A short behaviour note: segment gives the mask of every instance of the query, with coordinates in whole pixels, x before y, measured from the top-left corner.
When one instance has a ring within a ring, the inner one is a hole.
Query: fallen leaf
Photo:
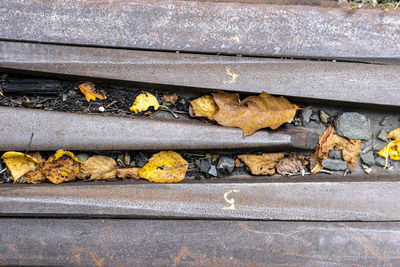
[[[26,154],[19,152],[10,151],[5,153],[4,153],[1,158],[5,163],[10,172],[13,179],[14,183],[18,181],[22,176],[31,171],[32,171],[36,170],[39,166],[39,162],[34,158]]]
[[[395,129],[389,132],[387,136],[387,138],[392,139],[400,139],[400,128],[396,128],[398,129]]]
[[[22,181],[24,183],[30,183],[35,184],[42,183],[46,178],[43,174],[43,173],[41,169],[33,171],[32,171],[25,174]]]
[[[397,140],[392,141],[383,147],[378,153],[378,155],[386,159],[384,169],[388,168],[387,167],[388,158],[390,157],[390,159],[395,160],[400,160],[400,139],[395,139]]]
[[[105,92],[102,90],[96,90],[94,84],[90,82],[86,82],[86,83],[81,84],[78,86],[81,92],[85,95],[87,102],[90,102],[91,100],[95,101],[96,99],[97,98],[101,100],[103,100],[107,99]]]
[[[322,159],[327,159],[329,151],[333,149],[338,150],[338,149],[342,150],[342,155],[348,166],[348,170],[354,169],[356,165],[359,156],[361,152],[361,140],[348,139],[344,137],[336,135],[334,127],[331,125],[326,128],[326,129],[320,137],[316,150],[312,156],[311,155],[310,160],[315,165],[311,170],[311,174],[315,174],[323,169],[322,163]]]
[[[191,101],[190,100],[191,108],[192,106],[194,116],[199,117],[205,117],[213,121],[213,117],[218,111],[218,107],[215,102],[212,96],[210,95],[205,95],[203,96],[198,98]]]
[[[125,166],[129,166],[131,161],[131,158],[129,154],[127,153],[125,153],[123,162]]]
[[[64,156],[64,155],[69,157],[73,160],[79,163],[83,163],[79,161],[77,157],[75,157],[75,156],[72,152],[63,150],[57,150],[54,156],[50,158],[49,157],[48,162],[49,160],[50,159],[52,160],[50,161],[57,160],[63,156]]]
[[[39,164],[40,169],[41,168],[43,167],[46,160],[45,160],[39,152],[34,152],[32,153],[28,153],[28,155],[29,155],[33,158],[37,160]]]
[[[170,104],[175,104],[177,102],[178,98],[177,94],[176,93],[176,92],[172,94],[163,94],[163,96],[161,98],[162,101],[172,103]]]
[[[299,106],[290,103],[287,99],[281,96],[277,98],[270,95],[264,92],[257,96],[250,96],[246,98],[241,102],[238,94],[234,94],[223,92],[219,92],[213,95],[213,98],[219,109],[217,113],[212,118],[217,121],[220,125],[234,127],[238,127],[242,129],[245,136],[252,134],[259,129],[268,127],[273,130],[276,129],[283,124],[293,119]]]
[[[156,111],[160,106],[155,96],[149,93],[141,93],[136,97],[134,102],[132,106],[129,109],[130,111],[135,113],[136,114],[140,112],[148,110],[151,107],[153,107]]]
[[[235,167],[237,167],[237,168],[242,166],[242,163],[239,158],[236,158],[235,161]]]
[[[117,169],[116,175],[120,178],[123,179],[138,179],[140,178],[139,173],[140,168],[136,167],[131,167],[133,168],[123,168]]]
[[[296,152],[292,152],[289,156],[281,160],[276,167],[276,171],[280,174],[282,175],[286,175],[292,173],[296,173],[300,170],[302,169],[306,166],[306,162],[304,159],[300,158],[298,154]]]
[[[248,154],[238,155],[238,158],[245,163],[245,165],[249,168],[251,173],[254,175],[271,175],[275,173],[275,168],[278,163],[284,158],[284,153],[264,153],[260,155],[256,155]]]
[[[147,164],[142,167],[139,171],[139,177],[143,178],[153,182],[166,183],[170,183],[182,181],[185,177],[185,175],[189,165],[187,161],[182,158],[179,154],[173,151],[161,151],[150,158]]]
[[[88,177],[87,181],[94,180],[101,180],[114,179],[116,175],[116,170],[118,166],[116,162],[113,158],[105,156],[100,155],[96,155],[91,157],[81,166],[80,171],[77,177],[81,179],[84,179]]]
[[[59,184],[65,182],[73,180],[77,177],[80,168],[79,163],[72,158],[66,154],[56,159],[56,157],[50,157],[46,162],[42,170],[43,175],[50,181],[55,184]]]

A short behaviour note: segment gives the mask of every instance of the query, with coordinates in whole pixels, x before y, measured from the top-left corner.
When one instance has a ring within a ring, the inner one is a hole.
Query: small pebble
[[[385,166],[386,159],[381,157],[377,157],[375,160],[375,162],[379,165],[383,167]],[[390,168],[392,166],[390,160],[388,160],[387,164],[387,168]]]
[[[235,166],[235,160],[231,157],[226,156],[222,156],[218,162],[217,166],[217,170],[225,174],[230,174],[233,170]]]
[[[302,122],[302,125],[305,126],[310,120],[312,114],[312,110],[310,109],[302,109],[300,112],[300,118]]]
[[[210,158],[206,158],[208,159],[196,159],[195,163],[196,165],[200,170],[201,171],[205,173],[208,173],[211,167],[211,162]]]
[[[67,99],[68,95],[64,93],[62,95],[62,100],[64,103]]]
[[[134,161],[135,161],[137,166],[141,168],[146,164],[148,160],[146,156],[141,152],[139,152],[136,156],[135,154]]]
[[[217,170],[215,166],[213,165],[212,165],[208,172],[208,174],[209,174],[215,177],[216,175],[217,177]]]
[[[320,120],[320,119],[317,113],[313,113],[310,117],[310,121],[311,120],[319,122]]]
[[[129,165],[129,167],[136,167],[136,162],[132,160]]]
[[[383,128],[379,133],[377,137],[379,139],[385,142],[386,142],[388,141],[387,136],[387,131]]]
[[[346,112],[339,116],[337,120],[335,120],[335,126],[337,134],[351,139],[358,139],[369,140],[372,136],[372,132],[370,124],[368,118],[365,116],[355,112]]]
[[[79,161],[84,162],[87,160],[88,160],[89,156],[89,155],[85,153],[80,153],[82,154],[79,154],[75,157],[77,157]]]
[[[320,118],[323,123],[328,123],[329,115],[322,110],[320,110],[320,115],[319,113]]]
[[[347,164],[345,161],[332,159],[323,159],[322,162],[323,167],[330,170],[338,170],[336,171],[346,170],[347,168]]]
[[[371,169],[368,165],[362,164],[362,167],[365,173],[370,174],[372,171],[372,167]]]
[[[390,117],[385,117],[380,123],[381,126],[386,126],[388,122],[389,118]]]
[[[105,112],[105,108],[102,106],[101,106],[98,108],[99,112]]]
[[[329,158],[341,160],[342,158],[342,150],[339,150],[331,149],[328,153]]]
[[[361,154],[360,157],[363,162],[369,166],[374,166],[375,164],[375,159],[374,155],[372,151],[369,151],[369,152]]]

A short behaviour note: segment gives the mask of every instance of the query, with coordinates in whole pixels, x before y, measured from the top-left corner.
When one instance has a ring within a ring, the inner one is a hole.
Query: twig
[[[28,146],[26,150],[25,155],[27,154],[31,146],[32,141],[34,134],[33,132],[32,132]]]
[[[162,110],[166,110],[172,113],[172,114],[177,120],[179,118],[173,111],[166,106],[162,105],[159,106],[162,108],[164,109]]]
[[[4,168],[4,169],[0,171],[0,174],[4,172],[6,172],[4,171],[8,168]]]

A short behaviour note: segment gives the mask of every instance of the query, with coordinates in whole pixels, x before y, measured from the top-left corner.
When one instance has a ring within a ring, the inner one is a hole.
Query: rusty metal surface
[[[0,224],[2,231],[0,238],[0,265],[61,266],[396,266],[400,265],[400,223],[357,223],[281,222],[231,221],[151,220],[112,220],[24,219],[2,218]]]
[[[400,220],[400,182],[395,180],[379,181],[340,182],[340,178],[333,182],[318,182],[318,178],[311,182],[274,182],[264,177],[264,182],[218,183],[213,182],[203,183],[151,184],[144,182],[100,184],[81,183],[56,186],[43,184],[38,186],[26,185],[0,185],[0,216],[17,216],[58,217],[73,216],[127,218],[166,218],[187,219],[191,218],[206,219],[247,219],[270,220],[337,221],[385,221]]]
[[[273,94],[318,99],[332,100],[372,104],[399,106],[400,102],[398,76],[400,66],[390,66],[371,64],[293,60],[276,60],[261,58],[183,54],[115,49],[82,47],[28,43],[8,42],[2,41],[0,45],[0,67],[27,70],[48,73],[64,74],[131,81],[153,84],[171,85],[258,93],[264,91]]]
[[[15,150],[24,150],[29,146],[31,134],[34,134],[30,146],[30,150],[55,150],[59,149],[82,150],[154,150],[176,149],[178,150],[191,149],[255,149],[259,150],[270,149],[296,148],[301,149],[314,149],[318,141],[319,136],[317,132],[307,128],[295,128],[278,131],[269,131],[265,130],[259,131],[249,136],[244,137],[241,129],[210,125],[198,122],[165,120],[161,120],[139,117],[121,117],[94,115],[38,110],[19,108],[0,107],[0,151]]]
[[[385,12],[380,9],[363,9],[352,11],[347,7],[333,7],[286,5],[277,5],[227,2],[227,3],[204,1],[157,1],[145,0],[127,1],[123,0],[115,1],[58,0],[52,1],[20,0],[9,1],[4,0],[0,1],[0,39],[84,45],[178,51],[190,51],[210,53],[221,53],[283,57],[304,57],[344,59],[366,61],[381,59],[399,63],[400,54],[400,11]]]

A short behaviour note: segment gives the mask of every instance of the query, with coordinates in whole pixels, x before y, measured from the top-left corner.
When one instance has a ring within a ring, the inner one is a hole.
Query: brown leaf
[[[77,178],[83,179],[89,177],[86,181],[97,180],[104,180],[113,179],[116,177],[117,171],[118,166],[114,159],[106,156],[97,155],[91,157],[81,166],[80,171]]]
[[[94,84],[90,82],[86,82],[86,83],[81,84],[78,86],[81,92],[85,95],[87,102],[90,102],[91,100],[95,101],[96,99],[97,98],[101,100],[103,100],[107,99],[105,92],[102,90],[96,90]]]
[[[123,168],[117,169],[116,175],[120,178],[123,179],[138,179],[140,178],[139,173],[139,169],[141,168],[133,167],[131,168]]]
[[[293,119],[299,106],[290,103],[286,98],[282,97],[276,98],[264,92],[257,96],[250,96],[246,98],[241,102],[238,94],[232,94],[224,92],[218,92],[217,94],[213,94],[213,98],[219,109],[217,113],[212,118],[217,121],[220,125],[234,127],[238,127],[242,129],[245,136],[252,134],[259,129],[268,127],[274,130],[283,124]]]
[[[162,101],[172,103],[170,104],[175,104],[177,102],[178,98],[177,94],[176,93],[176,92],[172,94],[163,94],[163,96],[161,98]]]
[[[214,120],[213,117],[217,112],[218,111],[218,107],[214,101],[213,97],[209,95],[205,95],[201,97],[191,101],[190,102],[191,105],[193,110],[194,116],[199,117],[205,117],[209,119],[210,120]]]
[[[42,170],[40,168],[39,170],[28,172],[23,178],[22,182],[25,183],[30,183],[35,184],[42,183],[46,178],[43,174]]]
[[[42,170],[43,175],[50,181],[55,184],[57,184],[70,181],[75,179],[79,172],[79,163],[74,160],[68,155],[64,155],[56,160],[52,157],[47,160]]]
[[[328,154],[331,149],[335,149],[336,150],[341,149],[342,151],[343,158],[347,163],[349,170],[355,168],[358,158],[361,152],[361,140],[348,139],[344,137],[336,135],[335,132],[334,127],[331,125],[326,128],[326,129],[320,137],[316,150],[309,160],[316,166],[311,168],[311,173],[315,174],[322,170],[323,168],[321,160],[328,158]]]
[[[242,166],[242,163],[239,158],[236,158],[235,161],[235,167],[237,167],[237,168]]]
[[[296,173],[300,170],[304,168],[306,166],[306,162],[304,159],[300,158],[296,152],[292,152],[289,156],[281,160],[276,167],[277,172],[282,175],[286,175],[290,173]]]
[[[281,160],[284,158],[284,153],[265,153],[261,155],[256,155],[248,154],[238,155],[238,158],[243,161],[250,170],[250,172],[254,175],[271,175],[275,173],[275,167],[279,162]]]

